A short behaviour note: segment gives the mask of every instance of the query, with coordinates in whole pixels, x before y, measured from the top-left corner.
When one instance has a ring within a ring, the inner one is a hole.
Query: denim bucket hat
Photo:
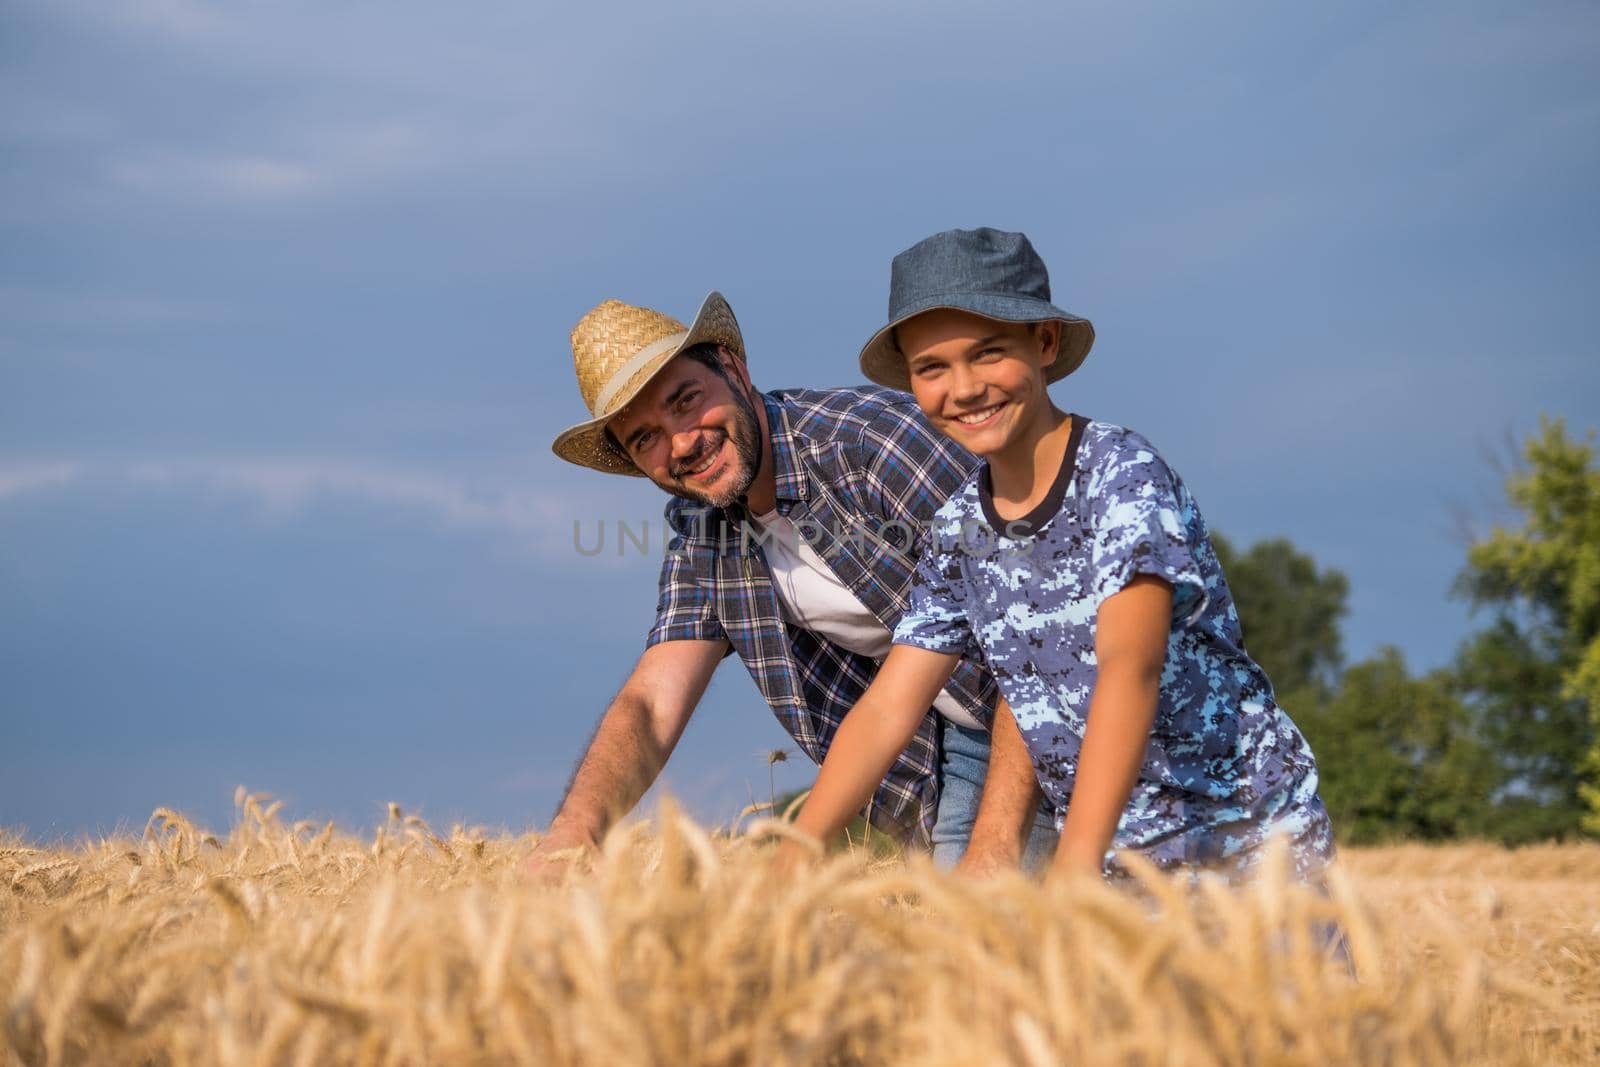
[[[892,261],[887,325],[874,334],[860,353],[860,367],[869,380],[897,390],[910,391],[910,381],[904,357],[895,340],[895,328],[914,316],[933,309],[956,309],[1003,322],[1059,321],[1063,326],[1057,357],[1045,370],[1048,383],[1064,377],[1080,367],[1094,341],[1092,323],[1052,305],[1047,269],[1024,234],[981,228],[973,230],[950,230],[935,235],[898,254]]]

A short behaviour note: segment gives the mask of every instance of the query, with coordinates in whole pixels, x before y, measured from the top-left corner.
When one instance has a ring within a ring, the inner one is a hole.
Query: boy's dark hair
[[[905,355],[898,339],[898,323],[889,330],[889,345],[903,356]],[[1024,323],[1028,328],[1030,335],[1036,334],[1041,322],[1050,320],[1037,320]]]
[[[731,387],[733,383],[727,369],[722,362],[718,344],[714,342],[704,342],[678,352],[678,357],[688,358],[708,368]],[[610,447],[620,455],[632,462],[632,458],[616,439],[608,425],[604,429],[604,439]]]

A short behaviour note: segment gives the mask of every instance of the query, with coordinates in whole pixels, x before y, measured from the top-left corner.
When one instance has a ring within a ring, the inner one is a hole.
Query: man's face
[[[962,311],[943,309],[920,313],[897,328],[898,344],[907,361],[912,391],[922,411],[936,428],[975,454],[990,456],[1000,453],[1048,418],[1051,407],[1045,386],[1044,370],[1055,358],[1060,327],[1052,321],[1035,325],[1000,322]]]
[[[641,471],[668,493],[719,508],[730,506],[747,492],[757,473],[762,455],[761,426],[749,394],[750,387],[742,363],[724,349],[720,354],[727,377],[691,357],[677,356],[606,426],[612,436]]]

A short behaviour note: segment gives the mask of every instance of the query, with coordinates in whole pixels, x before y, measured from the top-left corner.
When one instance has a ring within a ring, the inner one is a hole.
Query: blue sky
[[[1161,446],[1217,527],[1239,543],[1282,535],[1351,578],[1350,656],[1396,643],[1416,668],[1442,664],[1473,623],[1447,592],[1464,554],[1463,514],[1483,529],[1497,517],[1492,453],[1554,413],[1580,428],[1600,425],[1600,360],[1590,315],[1600,259],[1600,9],[1589,3],[1260,5],[817,3],[805,5],[235,4],[13,0],[0,9],[0,824],[54,836],[141,822],[159,804],[225,825],[234,784],[277,793],[295,815],[370,824],[391,799],[434,819],[520,827],[546,820],[594,719],[636,658],[654,606],[654,559],[575,554],[572,521],[660,520],[654,488],[565,466],[548,453],[554,433],[582,417],[565,337],[583,311],[611,296],[689,317],[710,288],[725,292],[742,321],[758,386],[855,384],[858,347],[882,321],[891,255],[937,229],[983,225],[1025,230],[1051,266],[1056,302],[1096,322],[1095,352],[1055,393],[1063,406],[1137,427]],[[768,787],[761,751],[786,741],[736,662],[726,663],[668,770],[668,785],[704,818],[725,819]],[[791,761],[779,785],[810,777]]]

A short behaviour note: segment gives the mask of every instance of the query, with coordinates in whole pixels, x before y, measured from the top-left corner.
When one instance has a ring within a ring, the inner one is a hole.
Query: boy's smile
[[[997,404],[974,412],[956,416],[956,421],[969,428],[976,428],[985,424],[1004,408],[1004,404]]]

